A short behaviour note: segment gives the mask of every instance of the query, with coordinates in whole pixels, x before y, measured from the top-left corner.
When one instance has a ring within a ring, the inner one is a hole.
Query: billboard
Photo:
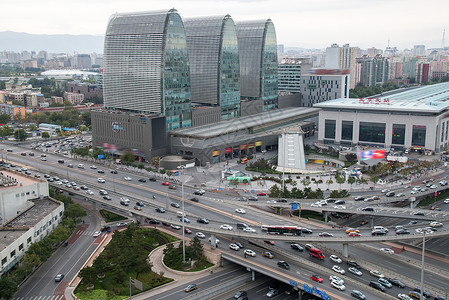
[[[381,159],[385,158],[385,151],[384,149],[370,150],[363,151],[358,148],[357,149],[357,157],[359,161],[369,160],[372,159]]]
[[[408,159],[406,156],[389,156],[391,155],[387,156],[387,161],[397,161],[403,163],[407,163]]]

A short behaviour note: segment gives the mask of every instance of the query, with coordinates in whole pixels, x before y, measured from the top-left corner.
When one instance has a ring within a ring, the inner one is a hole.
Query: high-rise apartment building
[[[234,22],[230,16],[207,17],[189,18],[184,19],[184,24],[185,28],[190,66],[190,72],[191,94],[192,103],[197,103],[209,106],[218,106],[221,110],[221,120],[233,118],[240,115],[240,73],[238,43],[235,26]]]
[[[278,89],[280,92],[301,93],[301,60],[293,58],[286,58],[282,59],[278,66]]]
[[[302,102],[301,106],[311,107],[315,104],[330,100],[344,98],[349,98],[349,78],[350,80],[349,70],[325,69],[317,69],[315,70],[310,70],[311,74],[303,74],[301,77],[301,86]]]
[[[383,85],[384,82],[388,80],[389,72],[389,63],[388,59],[379,55],[372,57],[365,56],[356,59],[356,63],[360,66],[355,74],[355,80],[356,84],[360,82],[362,84],[366,86],[370,86]]]
[[[363,51],[358,47],[352,47],[348,44],[346,44],[341,47],[338,46],[338,44],[332,44],[331,47],[326,48],[326,58],[325,69],[350,69],[350,88],[354,88],[356,84],[354,77],[356,65],[355,64],[355,59],[361,56]]]
[[[89,68],[92,66],[92,62],[91,57],[89,54],[78,54],[76,57],[76,67],[79,68],[83,69],[84,68]]]
[[[164,115],[166,119],[167,130],[191,126],[191,101],[189,61],[184,26],[180,16],[175,9],[171,10],[115,14],[109,20],[105,36],[104,59],[104,74],[103,78],[104,90],[104,103],[106,108],[141,113],[151,113]]]
[[[261,20],[238,22],[236,23],[238,42],[240,65],[240,82],[241,98],[249,100],[262,100],[263,103],[262,110],[266,111],[274,109],[278,107],[278,71],[277,48],[276,34],[274,25],[270,19],[266,20]]]
[[[425,47],[425,45],[414,45],[413,51],[413,55],[416,56],[425,56],[426,52]]]

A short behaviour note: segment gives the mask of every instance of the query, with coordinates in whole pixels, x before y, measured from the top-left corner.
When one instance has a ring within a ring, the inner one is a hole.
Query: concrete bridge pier
[[[327,223],[328,221],[328,211],[324,211],[322,212],[325,220],[324,222]]]
[[[374,225],[374,218],[372,215],[369,220],[370,224],[369,222],[370,226],[370,228],[373,229]]]
[[[253,270],[251,270],[251,280],[254,281],[256,280],[256,272]]]
[[[133,221],[136,225],[137,223],[137,215],[136,214],[132,214]]]
[[[211,238],[210,236],[211,242],[210,240],[211,244],[211,249],[216,249],[217,245],[216,240],[216,236],[215,234],[211,234]]]
[[[349,257],[348,250],[348,243],[344,243],[342,244],[343,248],[343,256],[344,258],[348,258]]]
[[[95,201],[91,202],[93,203],[93,209],[96,210],[97,210],[97,202]]]

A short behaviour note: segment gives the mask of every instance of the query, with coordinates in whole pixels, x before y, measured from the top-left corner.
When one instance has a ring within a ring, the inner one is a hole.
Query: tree
[[[90,111],[86,111],[82,113],[81,114],[81,118],[84,124],[84,125],[89,126],[91,125],[91,113]]]
[[[47,139],[50,137],[49,133],[47,132],[42,132],[42,138]]]
[[[350,176],[348,179],[348,182],[351,186],[351,190],[352,188],[352,186],[355,182],[356,181],[354,177]]]
[[[336,181],[340,186],[340,191],[341,189],[341,185],[346,181],[344,177],[339,175],[336,176]]]
[[[11,118],[9,114],[3,113],[4,114],[0,114],[0,124],[6,124],[11,121]]]
[[[203,253],[203,245],[196,235],[193,240],[191,240],[189,247],[190,248],[190,252],[191,254],[193,259],[198,259],[202,257]]]
[[[333,180],[332,179],[328,179],[327,181],[326,179],[326,184],[328,185],[328,189],[329,189],[331,184],[333,184]]]
[[[89,266],[85,266],[80,272],[79,275],[82,279],[84,281],[88,284],[92,284],[95,282],[96,278],[96,273],[93,267]]]
[[[37,126],[33,124],[32,124],[27,128],[31,131],[36,131],[37,130]]]
[[[13,118],[14,118],[15,121],[20,121],[22,119],[22,115],[20,113],[16,113],[18,114],[15,114]]]
[[[125,151],[125,152],[120,158],[122,162],[122,163],[127,164],[133,164],[136,159],[135,155],[132,153],[128,151]]]
[[[8,275],[4,275],[0,280],[0,289],[2,292],[2,298],[7,300],[12,298],[15,293],[18,289],[18,285],[16,281],[12,278],[7,276]]]
[[[69,204],[64,213],[67,218],[69,218],[73,219],[77,224],[81,219],[81,218],[87,215],[86,211],[78,204]]]
[[[279,198],[281,194],[281,191],[278,185],[276,184],[272,186],[269,191],[269,197],[274,198]]]
[[[155,167],[156,168],[160,167],[159,166],[160,157],[158,156],[156,156],[152,158],[151,161],[151,166]]]
[[[305,178],[300,181],[303,186],[306,187],[311,183],[309,179]]]
[[[365,178],[361,176],[358,180],[359,183],[363,185],[368,183],[368,182]]]
[[[25,141],[27,137],[27,134],[25,130],[23,129],[18,129],[14,131],[14,136],[16,140],[21,141]]]

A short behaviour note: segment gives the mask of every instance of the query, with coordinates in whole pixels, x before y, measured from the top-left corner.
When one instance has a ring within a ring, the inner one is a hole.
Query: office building
[[[104,103],[106,108],[146,114],[154,114],[166,116],[167,130],[191,126],[191,98],[189,61],[184,26],[180,16],[175,9],[171,10],[115,14],[109,20],[106,31],[103,61],[104,65],[103,85],[104,91]]]
[[[314,104],[330,100],[349,97],[349,70],[338,70],[316,69],[309,71],[312,73],[302,75],[301,79],[301,83],[302,105],[300,106],[312,107]]]
[[[425,56],[426,52],[425,47],[425,45],[414,45],[413,50],[413,55],[416,56]]]
[[[293,58],[286,58],[282,59],[278,66],[278,88],[279,92],[301,93],[300,83],[301,85],[301,60]]]
[[[76,57],[76,67],[81,69],[86,68],[90,68],[92,65],[92,61],[90,55],[86,54],[78,54]]]
[[[274,25],[270,19],[266,20],[246,21],[236,23],[238,42],[240,65],[240,88],[241,98],[247,100],[262,100],[262,110],[266,111],[274,109],[278,107],[278,70],[277,47],[276,34]]]
[[[386,147],[393,147],[397,149],[409,149],[441,151],[449,146],[449,116],[447,112],[449,105],[449,83],[439,83],[410,90],[379,98],[345,99],[338,99],[317,104],[313,106],[322,109],[319,113],[319,132],[318,140],[330,144],[368,145]]]
[[[184,24],[186,35],[190,67],[191,98],[193,103],[209,106],[218,106],[221,110],[220,115],[222,120],[233,118],[240,115],[240,69],[239,62],[238,43],[235,26],[234,22],[230,16],[207,17],[189,18],[184,19]]]

